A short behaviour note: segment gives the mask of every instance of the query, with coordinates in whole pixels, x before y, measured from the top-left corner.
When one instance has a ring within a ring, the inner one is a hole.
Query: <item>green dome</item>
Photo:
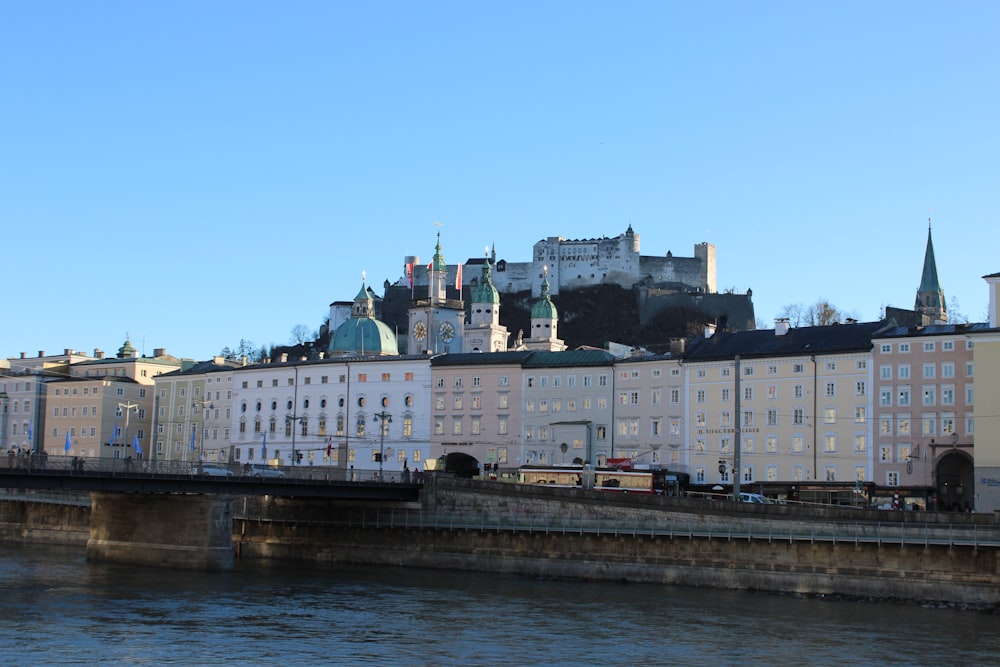
[[[474,291],[472,295],[472,303],[486,303],[499,304],[500,299],[499,292],[492,283],[490,266],[488,261],[483,263],[481,282]]]
[[[531,319],[550,319],[554,320],[558,319],[557,310],[550,297],[549,284],[546,277],[543,277],[540,299],[532,306],[531,315]]]
[[[331,339],[328,350],[332,353],[350,353],[384,355],[398,355],[396,337],[387,325],[375,319],[366,317],[353,317],[338,327]]]
[[[351,318],[340,325],[331,338],[328,351],[333,354],[351,354],[398,355],[398,349],[395,335],[389,327],[374,317],[373,300],[364,282],[355,299]]]

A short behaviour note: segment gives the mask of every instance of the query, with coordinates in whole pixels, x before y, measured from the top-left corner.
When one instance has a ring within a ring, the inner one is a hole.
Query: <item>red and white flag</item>
[[[414,263],[410,262],[405,265],[405,272],[409,282],[409,285],[412,289],[413,285],[413,264]]]
[[[462,287],[462,276],[463,264],[459,263],[457,267],[455,287],[457,290],[461,291]]]

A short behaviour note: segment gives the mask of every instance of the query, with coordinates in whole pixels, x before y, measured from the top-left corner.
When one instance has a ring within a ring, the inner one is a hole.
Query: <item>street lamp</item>
[[[139,409],[139,405],[137,403],[127,402],[124,403],[120,402],[117,404],[119,412],[124,411],[126,420],[125,429],[122,445],[125,449],[121,450],[122,452],[121,458],[124,458],[124,454],[127,450],[128,444],[127,433],[128,435],[129,416],[130,412],[134,411],[138,413]]]
[[[198,465],[199,473],[201,472],[203,463],[204,449],[205,423],[207,412],[203,412],[202,415],[201,436],[199,450]],[[214,408],[214,404],[209,399],[192,399],[192,408],[199,408],[204,411],[208,411]]]
[[[292,438],[291,444],[292,448],[291,459],[291,463],[293,470],[297,462],[296,445],[296,423],[300,423],[308,417],[291,415],[285,417],[286,424],[290,423],[292,426],[291,432]]]
[[[380,449],[378,458],[379,468],[378,478],[381,482],[383,473],[384,447],[384,442],[385,436],[388,426],[392,421],[392,417],[389,413],[382,411],[373,415],[373,422],[380,424]]]

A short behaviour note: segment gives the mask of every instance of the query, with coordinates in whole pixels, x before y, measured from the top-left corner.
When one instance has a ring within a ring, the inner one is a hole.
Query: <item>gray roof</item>
[[[732,359],[737,355],[745,358],[811,355],[871,350],[872,339],[895,325],[892,320],[874,322],[791,328],[783,335],[777,335],[773,329],[767,330],[741,331],[717,333],[709,338],[694,339],[683,358],[686,362]]]

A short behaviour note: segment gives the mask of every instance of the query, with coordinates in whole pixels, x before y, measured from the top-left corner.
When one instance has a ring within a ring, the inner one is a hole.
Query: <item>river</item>
[[[1000,661],[1000,615],[952,609],[649,585],[558,581],[464,572],[241,562],[232,573],[197,573],[87,562],[81,548],[0,543],[0,665],[388,665],[411,666],[466,665],[860,665],[988,665]]]

